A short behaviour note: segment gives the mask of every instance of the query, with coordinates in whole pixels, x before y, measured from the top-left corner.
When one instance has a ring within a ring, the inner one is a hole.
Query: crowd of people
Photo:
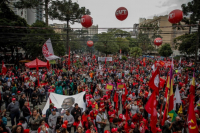
[[[34,133],[70,133],[72,132],[81,133],[151,133],[151,115],[145,110],[145,106],[149,99],[153,91],[148,84],[154,71],[152,66],[159,68],[153,63],[161,59],[157,58],[145,58],[141,57],[136,59],[131,58],[127,58],[127,60],[122,60],[115,56],[112,57],[112,61],[104,61],[100,62],[93,58],[86,58],[87,55],[83,55],[68,66],[65,61],[59,60],[57,65],[53,65],[49,70],[46,68],[41,68],[37,73],[35,69],[31,69],[24,67],[20,68],[14,67],[7,68],[7,73],[1,75],[0,88],[0,105],[1,109],[0,122],[0,133],[25,133],[29,132]],[[162,125],[164,111],[166,106],[165,89],[167,85],[167,78],[169,75],[170,67],[166,66],[159,67],[160,72],[160,76],[164,81],[163,86],[159,89],[159,93],[156,98],[157,102],[156,106],[157,114],[156,133],[187,133],[188,131],[187,119],[189,107],[189,101],[188,96],[191,84],[193,73],[194,72],[196,77],[195,92],[195,101],[194,103],[196,119],[199,128],[200,126],[200,104],[199,100],[200,96],[200,89],[199,78],[200,70],[198,64],[195,68],[194,66],[186,67],[191,62],[182,60],[182,63],[174,60],[173,73],[173,78],[174,82],[173,87],[174,94],[177,87],[180,93],[182,103],[176,105],[173,116],[169,115]],[[42,109],[38,106],[47,102],[50,93],[54,93],[67,96],[77,94],[85,91],[85,94],[83,100],[87,109],[83,110],[78,103],[74,103],[73,108],[61,113],[55,106],[52,102],[44,115],[42,113]],[[106,84],[113,84],[113,90],[106,89]],[[12,128],[7,126],[7,118],[11,119]],[[123,88],[117,90],[117,84],[123,84]],[[162,59],[169,62],[173,59],[165,59]]]

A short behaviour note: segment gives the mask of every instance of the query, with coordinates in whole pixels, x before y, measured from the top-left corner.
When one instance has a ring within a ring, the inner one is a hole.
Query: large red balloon
[[[88,47],[92,47],[93,45],[93,41],[87,41],[87,45]]]
[[[154,40],[154,44],[157,46],[160,46],[162,43],[162,39],[161,38],[157,38]]]
[[[92,17],[88,15],[84,15],[83,17],[82,15],[81,22],[82,26],[86,28],[88,28],[92,26],[93,22],[93,21]]]
[[[116,18],[121,21],[125,20],[127,18],[128,14],[128,10],[124,7],[121,7],[117,9],[115,13]]]
[[[183,17],[183,12],[181,10],[175,9],[177,10],[173,10],[173,11],[169,13],[168,17],[168,21],[173,24],[179,23],[182,19]]]

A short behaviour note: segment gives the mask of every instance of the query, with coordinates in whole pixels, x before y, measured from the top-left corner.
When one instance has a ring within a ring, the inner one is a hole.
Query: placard
[[[113,84],[106,84],[106,90],[113,90]]]
[[[117,83],[117,89],[123,89],[124,88],[124,84],[121,83]]]

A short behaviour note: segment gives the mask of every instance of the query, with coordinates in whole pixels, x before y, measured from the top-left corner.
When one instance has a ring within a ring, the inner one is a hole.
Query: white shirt
[[[101,120],[102,117],[105,121],[107,118],[105,114],[105,113],[100,114],[99,112],[98,115],[96,117],[96,122],[102,122],[102,118]],[[101,128],[101,125],[97,123],[98,128]]]

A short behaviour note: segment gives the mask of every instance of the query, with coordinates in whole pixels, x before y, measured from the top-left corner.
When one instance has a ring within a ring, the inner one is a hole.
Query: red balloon
[[[162,39],[161,38],[157,38],[154,40],[154,44],[158,46],[160,46],[162,43]]]
[[[84,15],[83,17],[82,15],[81,22],[82,26],[86,28],[88,28],[92,26],[93,22],[93,21],[92,17],[88,15]]]
[[[179,23],[182,19],[183,17],[183,12],[181,10],[175,9],[177,10],[173,10],[173,11],[169,13],[168,17],[168,21],[173,24]]]
[[[93,41],[87,41],[87,45],[88,47],[92,47],[93,45]]]
[[[124,7],[121,7],[117,9],[115,13],[116,18],[121,21],[125,20],[127,18],[128,14],[128,10]]]

